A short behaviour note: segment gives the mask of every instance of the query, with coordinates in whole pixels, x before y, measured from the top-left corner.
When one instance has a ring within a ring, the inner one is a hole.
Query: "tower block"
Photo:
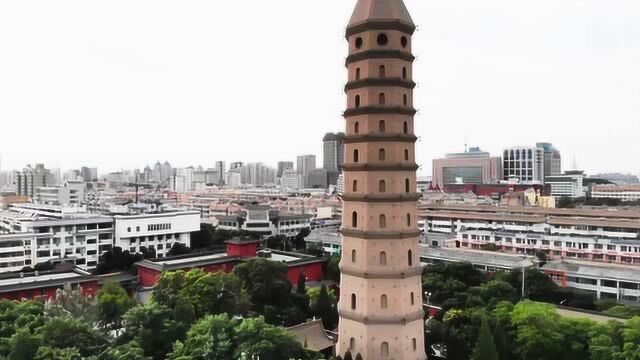
[[[338,354],[342,356],[349,350],[355,359],[359,353],[365,360],[424,360],[424,314],[422,303],[420,254],[417,224],[417,199],[415,149],[413,93],[412,66],[411,37],[415,30],[415,26],[402,0],[358,0],[346,33],[349,49],[346,65],[348,69],[347,106],[344,115],[346,122],[342,235],[341,288],[338,308],[340,316]]]

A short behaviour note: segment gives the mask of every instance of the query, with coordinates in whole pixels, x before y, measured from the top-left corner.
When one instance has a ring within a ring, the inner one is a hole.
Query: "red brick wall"
[[[307,282],[314,282],[322,280],[322,268],[321,263],[312,263],[314,264],[309,264],[289,267],[288,274],[288,278],[292,285],[296,285],[299,277],[299,273],[304,273],[307,279]]]
[[[257,243],[253,243],[239,244],[227,243],[227,255],[230,256],[251,257],[255,257],[257,254]]]

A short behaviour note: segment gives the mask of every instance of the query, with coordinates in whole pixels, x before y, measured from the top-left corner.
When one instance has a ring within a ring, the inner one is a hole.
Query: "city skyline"
[[[145,0],[143,6],[94,0],[65,6],[53,1],[40,9],[0,0],[0,44],[8,56],[0,56],[0,115],[2,131],[17,135],[3,138],[0,148],[3,169],[21,169],[27,164],[44,163],[47,167],[67,169],[93,165],[105,172],[144,167],[157,159],[180,166],[201,165],[214,167],[216,161],[264,162],[270,166],[304,153],[322,157],[322,135],[341,130],[342,120],[344,78],[343,19],[330,14],[350,14],[351,1],[288,1],[272,4],[245,1],[191,2],[182,7],[171,1],[158,5]],[[640,109],[636,103],[640,87],[640,27],[635,20],[640,14],[639,3],[593,0],[577,4],[568,1],[542,2],[406,0],[420,26],[415,37],[416,77],[420,79],[415,98],[420,110],[416,118],[416,131],[420,136],[416,156],[420,175],[431,174],[431,159],[463,149],[465,141],[498,156],[503,147],[547,141],[555,144],[570,160],[576,155],[579,167],[590,173],[617,171],[639,174],[640,170],[620,154],[640,154],[640,144],[633,138],[640,128]],[[305,71],[309,63],[284,61],[314,50],[314,72]],[[245,19],[233,36],[226,36],[231,19]],[[314,92],[300,91],[303,81],[314,84]],[[288,31],[292,25],[310,30],[292,34]],[[260,57],[259,64],[254,55],[262,53],[279,55]],[[311,118],[299,118],[313,108]],[[145,27],[140,27],[139,18],[145,17]]]

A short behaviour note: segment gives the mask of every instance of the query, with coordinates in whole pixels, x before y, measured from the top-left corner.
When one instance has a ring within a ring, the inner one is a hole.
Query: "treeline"
[[[445,345],[447,350],[446,358],[450,360],[484,359],[491,360],[531,359],[542,360],[579,360],[590,359],[595,360],[640,359],[640,318],[635,317],[625,323],[621,321],[614,321],[604,324],[585,319],[563,318],[557,312],[553,304],[580,305],[587,308],[607,307],[617,315],[633,316],[637,309],[606,303],[595,303],[590,295],[559,287],[545,275],[537,271],[527,271],[525,278],[525,294],[530,300],[520,301],[521,272],[495,274],[492,278],[474,269],[471,264],[460,264],[436,265],[428,268],[423,277],[423,288],[429,293],[431,302],[443,306],[439,315],[427,322],[425,339],[428,354],[435,356],[431,345]]]
[[[303,275],[294,289],[287,279],[287,267],[283,264],[263,259],[254,259],[235,267],[233,273],[209,273],[199,270],[168,272],[161,276],[148,304],[138,306],[119,285],[114,283],[106,284],[94,298],[86,298],[78,291],[66,290],[58,294],[55,300],[45,305],[35,301],[0,301],[0,357],[14,360],[93,359],[102,360],[173,359],[177,360],[214,359],[241,359],[243,353],[258,356],[263,359],[319,359],[321,355],[306,350],[283,328],[301,323],[314,316],[322,319],[327,328],[335,328],[338,319],[335,295],[325,287],[318,289],[307,289]]]

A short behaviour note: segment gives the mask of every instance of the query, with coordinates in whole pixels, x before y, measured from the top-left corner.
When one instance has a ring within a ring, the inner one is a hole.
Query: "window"
[[[408,134],[408,124],[406,120],[403,124],[403,132],[404,134]]]
[[[358,190],[358,184],[357,180],[354,180],[353,183],[352,190],[353,192],[357,192]]]
[[[408,193],[410,192],[410,181],[409,179],[405,179],[405,192]]]
[[[356,38],[355,43],[356,48],[359,49],[363,46],[363,39],[361,37],[357,37],[359,38]]]
[[[377,38],[377,44],[380,46],[384,46],[388,44],[388,38],[385,33],[380,33]]]
[[[379,192],[383,193],[386,192],[386,182],[384,180],[380,180],[379,183]]]
[[[386,265],[387,263],[387,259],[386,252],[382,251],[379,255],[379,264],[382,265]]]
[[[358,134],[359,132],[359,123],[356,121],[354,125],[354,133]]]
[[[353,263],[357,262],[356,261],[356,251],[357,250],[353,249],[351,254],[352,262]]]
[[[360,80],[360,68],[356,68],[355,76],[355,80]]]
[[[403,97],[403,105],[406,106],[407,106],[408,102],[408,98],[406,94],[404,94]]]
[[[406,67],[403,67],[402,72],[402,78],[405,79],[407,78],[407,71]]]
[[[128,227],[127,230],[127,232],[131,232],[131,227]]]
[[[410,250],[408,250],[408,266],[414,266],[412,265],[413,263],[413,258],[412,251]]]
[[[350,343],[349,343],[350,345],[349,346],[350,350],[355,350],[356,345],[356,341],[354,337],[350,338]]]
[[[404,157],[405,161],[409,161],[409,151],[410,150],[406,149],[404,151]]]
[[[386,125],[384,120],[380,120],[379,123],[379,132],[384,133],[386,130]]]
[[[358,222],[358,216],[357,212],[354,211],[352,214],[352,227],[357,228]]]
[[[385,97],[384,93],[380,93],[379,96],[379,104],[381,105],[385,105]]]
[[[403,36],[401,38],[401,46],[404,48],[406,48],[408,44],[408,40],[407,37]]]
[[[380,301],[382,310],[383,309],[387,309],[388,307],[388,301],[387,296],[383,294],[381,297],[381,301]]]
[[[415,295],[412,291],[410,294],[410,299],[411,305],[415,305]]]
[[[407,225],[409,227],[411,227],[411,215],[409,214],[406,215]]]
[[[356,108],[360,107],[360,97],[361,96],[357,95],[355,97],[355,106]]]
[[[386,74],[385,66],[384,65],[380,65],[379,68],[379,77],[381,78],[385,78]]]
[[[382,342],[381,347],[381,355],[384,356],[388,356],[389,354],[389,344],[386,342]]]
[[[417,350],[417,340],[418,339],[414,338],[412,340],[412,348],[414,352]]]
[[[351,308],[352,310],[356,310],[356,299],[357,301],[356,295],[357,294],[353,293],[351,295]]]
[[[386,215],[382,214],[380,215],[379,216],[379,224],[380,228],[385,228],[386,226]]]
[[[383,149],[379,149],[379,161],[385,161],[386,155],[385,150]]]
[[[359,153],[357,149],[356,148],[353,152],[353,157],[354,163],[357,163],[359,160]]]

